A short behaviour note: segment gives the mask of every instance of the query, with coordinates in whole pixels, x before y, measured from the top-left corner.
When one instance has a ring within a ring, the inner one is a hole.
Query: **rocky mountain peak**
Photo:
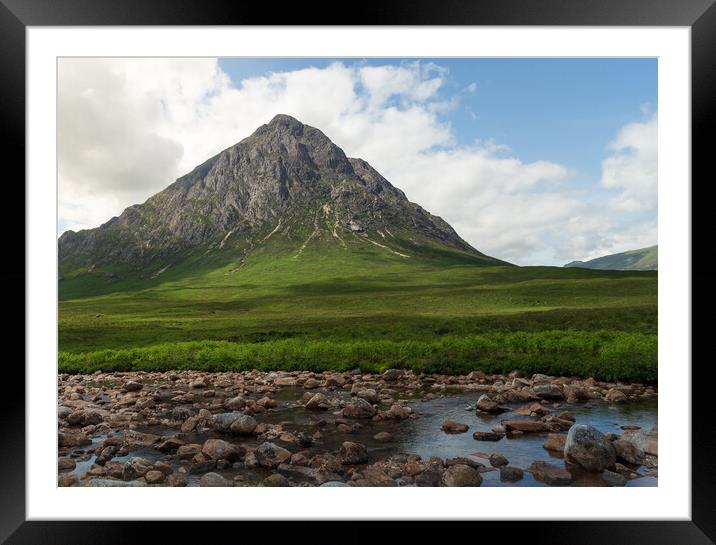
[[[216,252],[240,251],[244,260],[256,247],[256,240],[282,239],[287,247],[301,248],[318,241],[335,244],[347,249],[346,237],[353,242],[383,249],[392,255],[410,257],[401,249],[406,242],[433,245],[485,257],[460,238],[448,224],[407,199],[404,193],[391,184],[364,160],[350,158],[321,131],[285,114],[279,114],[242,141],[211,158],[142,204],[129,207],[118,217],[95,229],[64,233],[59,240],[60,264],[68,269],[106,263],[127,264],[136,269],[168,262],[195,249],[209,255]]]
[[[285,161],[304,163],[311,163],[316,167],[336,170],[348,174],[352,173],[351,165],[342,149],[337,146],[319,129],[306,125],[286,114],[278,114],[269,123],[258,128],[252,136],[238,144],[241,148],[245,148],[254,156],[267,154],[275,158],[281,158]]]

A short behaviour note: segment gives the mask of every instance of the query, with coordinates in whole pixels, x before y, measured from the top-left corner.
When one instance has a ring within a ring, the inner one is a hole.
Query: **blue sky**
[[[482,251],[518,264],[559,264],[657,243],[656,146],[658,100],[656,59],[390,59],[231,59],[137,59],[63,60],[59,69],[60,157],[60,231],[96,226],[128,205],[142,201],[213,154],[239,141],[278,113],[286,113],[322,130],[350,155],[365,158],[411,199],[447,220],[466,240]],[[105,147],[114,160],[110,170],[98,151]],[[63,130],[74,135],[71,144],[62,141]]]
[[[574,166],[580,181],[588,185],[598,179],[605,148],[620,128],[628,123],[643,120],[646,112],[656,112],[658,104],[657,81],[658,75],[657,58],[583,59],[507,59],[503,58],[475,59],[420,59],[449,69],[442,94],[446,96],[460,94],[460,104],[448,117],[460,144],[469,144],[477,139],[492,140],[509,146],[524,161],[547,159]],[[332,63],[384,66],[411,62],[415,59],[353,59],[219,59],[219,65],[238,87],[243,80],[272,73],[294,71],[309,67],[324,68]],[[464,92],[473,84],[477,87],[474,92]]]

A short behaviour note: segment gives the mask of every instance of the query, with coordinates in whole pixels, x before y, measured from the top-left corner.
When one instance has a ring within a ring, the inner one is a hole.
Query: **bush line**
[[[90,373],[96,371],[163,371],[180,369],[213,371],[280,370],[342,371],[359,367],[365,372],[381,372],[390,367],[400,367],[427,373],[461,374],[476,370],[492,373],[507,373],[517,369],[530,373],[584,377],[593,377],[599,380],[657,382],[657,335],[628,332],[543,331],[539,332],[494,333],[461,337],[445,337],[430,341],[355,340],[345,341],[290,338],[257,343],[237,343],[226,341],[194,341],[167,343],[129,349],[108,349],[81,353],[59,352],[58,364],[60,373]]]

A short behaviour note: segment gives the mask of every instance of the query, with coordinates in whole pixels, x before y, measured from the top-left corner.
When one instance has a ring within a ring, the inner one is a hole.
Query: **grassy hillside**
[[[499,371],[523,370],[630,380],[656,380],[657,344],[657,274],[653,272],[621,272],[548,267],[479,266],[467,256],[447,255],[438,250],[425,249],[421,259],[401,257],[364,243],[348,252],[339,245],[309,244],[298,257],[279,248],[265,248],[237,270],[236,263],[217,257],[191,258],[153,278],[121,273],[119,281],[100,275],[77,274],[60,282],[59,325],[59,371],[88,372],[100,370],[191,368],[223,370],[257,367],[268,369],[343,369],[358,366],[370,371],[398,365],[432,372]]]
[[[566,264],[565,267],[576,267],[603,270],[632,270],[637,271],[658,270],[658,246],[655,245],[650,247],[609,255],[597,258],[584,262],[580,261],[576,261]]]

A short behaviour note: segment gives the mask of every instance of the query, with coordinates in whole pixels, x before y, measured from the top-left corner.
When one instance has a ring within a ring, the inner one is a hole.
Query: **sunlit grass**
[[[190,260],[153,279],[127,274],[115,283],[98,276],[80,276],[60,282],[59,327],[60,371],[190,368],[220,370],[257,368],[272,369],[344,369],[359,367],[373,371],[397,365],[430,372],[501,371],[522,370],[630,380],[656,380],[657,346],[657,273],[600,271],[546,267],[485,267],[449,259],[438,253],[418,262],[378,252],[366,246],[348,252],[334,245],[329,248],[308,247],[298,260],[283,251],[266,251],[251,259],[235,273],[236,263]]]

